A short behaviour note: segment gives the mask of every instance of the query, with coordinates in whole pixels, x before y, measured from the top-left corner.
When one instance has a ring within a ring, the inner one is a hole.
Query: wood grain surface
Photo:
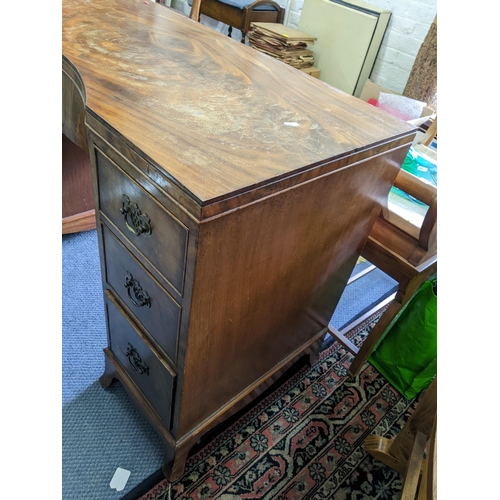
[[[91,167],[87,149],[83,149],[79,147],[62,133],[62,175],[61,179],[62,183],[62,218],[75,217],[80,217],[90,211],[94,211],[94,197],[91,173]]]
[[[167,355],[170,361],[175,365],[177,358],[177,346],[182,308],[139,263],[125,248],[106,226],[102,225],[106,261],[116,263],[112,266],[107,266],[106,272],[107,278],[107,284],[122,301],[128,309],[127,313],[141,323],[163,352]],[[124,286],[127,276],[136,280],[136,284],[147,296],[149,303],[144,305],[137,300],[136,289]]]
[[[316,355],[329,321],[374,222],[395,179],[416,131],[414,127],[287,65],[200,24],[165,6],[141,0],[63,0],[63,80],[65,87],[63,122],[73,143],[82,144],[81,123],[84,115],[97,217],[102,275],[106,298],[109,345],[101,384],[106,387],[114,377],[121,380],[134,402],[156,428],[164,444],[164,471],[172,481],[181,475],[189,448],[200,436],[242,406],[251,394],[257,394],[285,366],[305,355]],[[136,231],[134,219],[124,208],[124,203],[139,217],[147,216],[147,231]],[[142,361],[152,374],[145,375]]]
[[[260,376],[326,328],[384,199],[407,152],[400,149],[344,169],[339,170],[236,211],[229,216],[216,218],[201,225],[200,229],[191,314],[187,343],[178,434],[182,434],[208,416],[227,401],[236,396]]]
[[[204,26],[169,8],[140,0],[62,0],[62,55],[77,69],[85,87],[87,111],[98,117],[137,151],[189,192],[200,205],[262,185],[317,164],[384,142],[389,138],[411,135],[415,128],[398,119],[272,58]]]

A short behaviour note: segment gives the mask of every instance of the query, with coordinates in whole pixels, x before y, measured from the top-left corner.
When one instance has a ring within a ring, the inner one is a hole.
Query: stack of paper
[[[299,69],[308,67],[313,65],[314,61],[314,53],[306,47],[313,44],[316,38],[297,30],[275,23],[265,23],[253,22],[249,34],[249,41],[251,46],[256,49]]]

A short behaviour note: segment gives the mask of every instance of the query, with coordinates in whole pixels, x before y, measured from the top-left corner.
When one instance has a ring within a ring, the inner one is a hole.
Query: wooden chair
[[[421,145],[428,146],[433,140],[436,137],[437,133],[437,117],[436,115],[425,132],[418,142],[417,145]]]
[[[437,272],[437,246],[436,241],[437,219],[437,188],[425,182],[402,169],[396,179],[394,186],[429,206],[420,227],[415,226],[384,206],[374,225],[361,255],[399,283],[395,297],[359,349],[339,332],[330,332],[355,356],[348,370],[348,375],[352,378],[357,375],[386,329],[397,314],[422,284]]]
[[[190,2],[191,8],[189,17],[193,20],[197,22],[199,22],[201,4],[202,0],[192,0],[194,1]]]
[[[252,2],[251,0],[201,0],[201,6],[200,13],[228,25],[229,29],[228,36],[231,36],[233,27],[242,31],[242,36],[241,42],[245,44],[245,38],[252,22],[282,23],[285,15],[285,10],[279,4],[272,0],[256,0]],[[193,5],[196,0],[189,0],[189,5],[193,1]],[[193,15],[189,16],[194,19]]]
[[[437,494],[437,376],[428,388],[422,394],[419,403],[407,422],[395,439],[389,439],[374,435],[368,436],[365,442],[365,451],[400,474],[404,477],[400,500],[436,500]],[[424,454],[426,448],[427,452],[426,458]]]

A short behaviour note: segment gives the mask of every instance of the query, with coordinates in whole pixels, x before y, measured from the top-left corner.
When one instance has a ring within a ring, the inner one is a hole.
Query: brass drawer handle
[[[127,272],[125,279],[124,285],[127,289],[128,295],[131,302],[137,307],[141,307],[145,306],[149,308],[151,307],[151,300],[147,292],[143,289],[138,281],[134,279],[131,273]]]
[[[129,342],[127,350],[126,355],[130,364],[132,368],[136,373],[149,375],[149,368],[142,360],[139,354],[135,348]]]
[[[150,235],[152,231],[151,229],[150,220],[146,214],[142,214],[141,211],[136,203],[131,203],[130,198],[126,195],[122,195],[122,207],[119,212],[124,215],[126,226],[131,232],[137,236],[143,234]]]

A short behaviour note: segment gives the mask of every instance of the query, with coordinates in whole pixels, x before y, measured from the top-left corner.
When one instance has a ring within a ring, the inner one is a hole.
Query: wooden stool
[[[271,0],[257,0],[253,2],[250,0],[202,0],[201,3],[200,13],[230,26],[228,36],[231,36],[233,27],[242,31],[242,36],[241,42],[245,44],[245,38],[252,22],[282,23],[284,18],[285,10],[277,3]],[[191,6],[191,0],[188,2]]]

